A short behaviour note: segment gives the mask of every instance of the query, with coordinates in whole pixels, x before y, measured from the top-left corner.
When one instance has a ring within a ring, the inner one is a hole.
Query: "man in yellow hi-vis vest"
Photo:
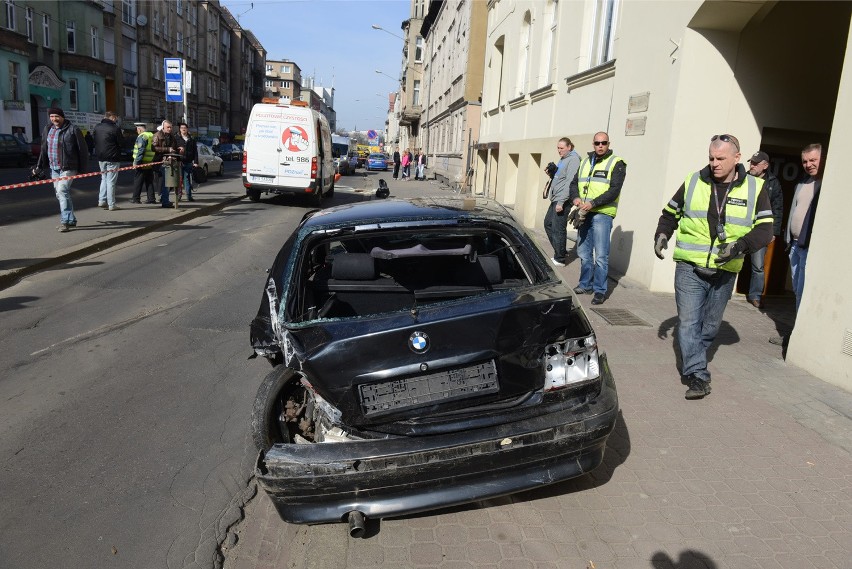
[[[655,233],[655,254],[661,259],[672,235],[677,232],[673,257],[676,262],[675,287],[679,325],[678,338],[682,362],[681,381],[689,385],[685,399],[700,399],[710,393],[710,373],[707,368],[707,350],[714,341],[738,274],[742,267],[744,254],[764,248],[773,238],[773,218],[770,201],[762,179],[749,175],[740,163],[740,143],[732,134],[713,135],[709,149],[709,165],[698,172],[691,173],[664,208]]]
[[[613,219],[616,215],[620,194],[626,175],[626,164],[623,159],[615,155],[609,146],[610,142],[607,132],[597,132],[593,138],[594,149],[581,163],[579,169],[569,186],[569,201],[586,212],[585,220],[578,230],[577,253],[581,261],[579,285],[573,290],[577,294],[593,293],[592,305],[602,304],[606,299],[610,242]]]

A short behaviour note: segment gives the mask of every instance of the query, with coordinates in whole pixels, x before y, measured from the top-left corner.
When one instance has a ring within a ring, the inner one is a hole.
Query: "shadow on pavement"
[[[25,308],[27,308],[26,304],[37,301],[40,297],[32,296],[13,296],[15,297],[0,298],[0,312],[10,311]]]
[[[701,552],[693,550],[685,550],[680,553],[678,560],[673,560],[667,553],[661,552],[657,552],[652,556],[651,565],[654,569],[716,569],[718,566],[710,557]]]
[[[659,324],[657,336],[661,339],[667,339],[671,331],[672,343],[672,348],[675,358],[675,363],[678,373],[682,374],[682,360],[678,337],[679,327],[679,321],[677,316],[673,316]],[[728,322],[723,320],[720,325],[718,332],[713,342],[707,350],[707,362],[710,363],[713,359],[720,345],[733,345],[740,342],[740,336],[734,327]]]

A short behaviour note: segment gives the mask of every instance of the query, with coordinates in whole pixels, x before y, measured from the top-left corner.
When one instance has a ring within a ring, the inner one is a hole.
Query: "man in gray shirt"
[[[569,184],[578,171],[581,161],[579,156],[574,150],[574,146],[569,138],[563,137],[558,141],[557,148],[560,158],[557,168],[550,185],[547,197],[551,201],[544,219],[544,228],[548,238],[554,250],[554,256],[550,259],[555,266],[565,266],[566,257],[567,225],[568,210],[571,206],[565,207],[569,197]]]

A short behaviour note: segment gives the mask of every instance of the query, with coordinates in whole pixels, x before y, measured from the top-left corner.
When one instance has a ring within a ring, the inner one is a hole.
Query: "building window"
[[[193,37],[190,42],[190,56],[193,60],[197,61],[197,38]]]
[[[422,37],[418,36],[415,43],[415,62],[420,64],[423,60],[423,43],[424,41]]]
[[[176,11],[178,16],[181,16],[183,12],[183,5],[182,0],[176,0]]]
[[[154,71],[153,74],[154,79],[159,81],[161,76],[160,75],[160,58],[155,58],[153,68]],[[164,62],[161,64],[164,65]]]
[[[78,83],[76,77],[68,80],[69,92],[69,98],[70,106],[71,110],[78,110]]]
[[[47,48],[51,48],[50,33],[50,19],[49,15],[45,13],[42,17],[43,37],[43,47]]]
[[[291,81],[287,80],[281,82],[281,87],[284,88],[288,89],[292,87],[292,85]]]
[[[291,67],[290,65],[282,65],[280,69],[281,69],[281,73],[288,74],[292,72]]]
[[[100,55],[99,44],[100,46],[99,37],[99,32],[97,27],[93,26],[91,28],[91,49],[92,57],[96,59],[100,59]]]
[[[13,31],[16,29],[15,5],[13,0],[6,0],[6,28]]]
[[[29,42],[34,43],[34,25],[33,21],[34,15],[34,11],[32,7],[27,7],[25,12],[26,24],[26,30],[27,38]]]
[[[20,76],[20,63],[12,61],[9,61],[8,70],[9,68],[9,100],[18,101],[21,97],[19,80]]]
[[[135,8],[136,0],[122,0],[122,22],[129,25],[135,25]]]
[[[615,29],[617,21],[619,0],[597,0],[596,4],[594,33],[590,61],[590,66],[595,67],[615,58],[614,49]]]
[[[420,106],[420,88],[421,80],[414,80],[413,94],[413,98],[412,102],[413,106]]]
[[[169,35],[169,25],[168,12],[164,12],[162,19],[162,33],[165,39],[168,39]]]
[[[197,26],[198,20],[198,4],[189,4],[188,9],[189,9],[190,21],[192,26]]]
[[[176,42],[176,49],[177,53],[183,53],[183,33],[179,31],[178,33],[177,31]]]
[[[521,30],[519,44],[519,57],[517,69],[517,76],[516,95],[523,95],[527,89],[527,82],[529,63],[529,56],[531,36],[531,15],[529,11],[525,13]]]
[[[76,53],[76,25],[74,21],[66,21],[67,47],[68,53]]]
[[[267,64],[266,67],[266,73],[272,73],[273,71],[273,67],[271,64]]]
[[[539,88],[553,83],[554,54],[556,43],[556,39],[558,19],[558,0],[548,0],[545,10],[545,16],[544,21],[549,23],[549,30],[545,33],[540,61],[539,80]]]
[[[153,15],[153,32],[155,36],[159,36],[160,32],[159,13],[157,10],[154,10]]]
[[[124,117],[137,117],[136,104],[136,89],[133,87],[123,86],[124,100]]]
[[[92,112],[101,112],[100,91],[100,84],[97,82],[92,82]]]
[[[270,80],[266,80],[265,85],[268,88],[274,88],[274,81]]]

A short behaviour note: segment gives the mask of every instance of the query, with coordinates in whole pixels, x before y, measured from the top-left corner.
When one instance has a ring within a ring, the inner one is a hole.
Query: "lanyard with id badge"
[[[726,232],[724,226],[724,218],[723,213],[728,195],[732,188],[736,179],[735,177],[728,185],[721,200],[721,202],[718,196],[717,185],[713,183],[713,192],[715,201],[715,205],[718,217],[716,229],[718,240],[723,243],[727,238]]]

